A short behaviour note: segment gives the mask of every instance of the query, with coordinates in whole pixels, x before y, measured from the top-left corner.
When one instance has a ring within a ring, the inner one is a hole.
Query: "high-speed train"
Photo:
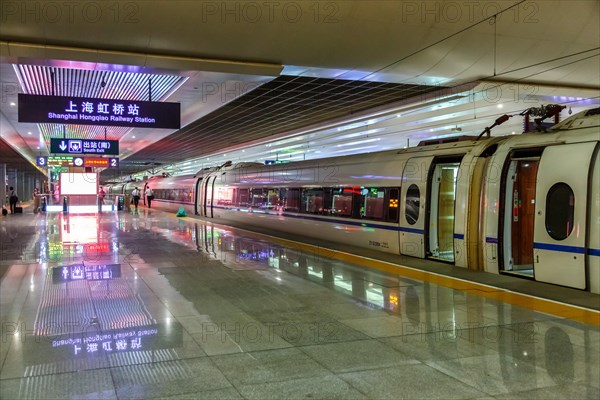
[[[184,206],[188,212],[221,222],[238,221],[251,225],[408,256],[447,262],[463,268],[522,276],[539,281],[600,293],[600,164],[598,153],[600,146],[600,107],[573,115],[545,132],[477,139],[470,137],[454,138],[448,143],[423,143],[415,148],[265,166],[251,163],[229,165],[187,176],[151,179],[144,185],[152,188],[155,195],[154,206],[171,210]]]

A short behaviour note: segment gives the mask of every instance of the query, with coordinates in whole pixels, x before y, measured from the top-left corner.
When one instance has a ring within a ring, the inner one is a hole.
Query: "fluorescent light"
[[[369,139],[358,141],[350,142],[342,144],[336,145],[336,147],[352,146],[355,145],[359,144],[368,143],[381,140],[379,139],[381,138],[371,138],[373,139]]]

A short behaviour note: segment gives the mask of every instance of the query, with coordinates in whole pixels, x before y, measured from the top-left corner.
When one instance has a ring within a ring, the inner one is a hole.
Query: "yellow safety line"
[[[283,239],[275,236],[210,221],[184,217],[191,222],[198,222],[209,223],[265,237],[275,242],[286,245],[293,245],[296,249],[310,250],[316,255],[347,262],[373,269],[379,270],[409,278],[419,280],[462,291],[473,290],[471,294],[544,313],[553,315],[600,327],[600,311],[590,309],[516,292],[506,289],[478,283],[454,277],[447,276],[402,265],[336,250],[330,249],[288,239]]]

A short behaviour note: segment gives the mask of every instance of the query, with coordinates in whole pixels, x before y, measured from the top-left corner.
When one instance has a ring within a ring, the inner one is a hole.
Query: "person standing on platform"
[[[104,187],[100,187],[100,189],[98,193],[99,203],[100,205],[104,204],[104,199],[106,195],[106,193],[103,188]]]
[[[140,192],[138,188],[136,186],[135,188],[132,192],[133,200],[134,205],[137,210],[138,206],[140,198]]]
[[[151,208],[151,202],[154,198],[153,192],[151,188],[149,187],[147,187],[145,194],[146,195],[148,208]]]
[[[9,202],[11,215],[15,213],[15,208],[18,203],[19,200],[17,195],[16,192],[12,186],[9,189]]]
[[[35,187],[32,196],[34,204],[33,207],[33,211],[36,215],[40,210],[40,202],[41,200],[39,191],[37,187]]]

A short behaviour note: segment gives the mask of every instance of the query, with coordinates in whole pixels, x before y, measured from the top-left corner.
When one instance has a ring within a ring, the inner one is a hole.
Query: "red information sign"
[[[85,158],[84,161],[84,166],[87,167],[109,167],[109,159],[107,158]]]

